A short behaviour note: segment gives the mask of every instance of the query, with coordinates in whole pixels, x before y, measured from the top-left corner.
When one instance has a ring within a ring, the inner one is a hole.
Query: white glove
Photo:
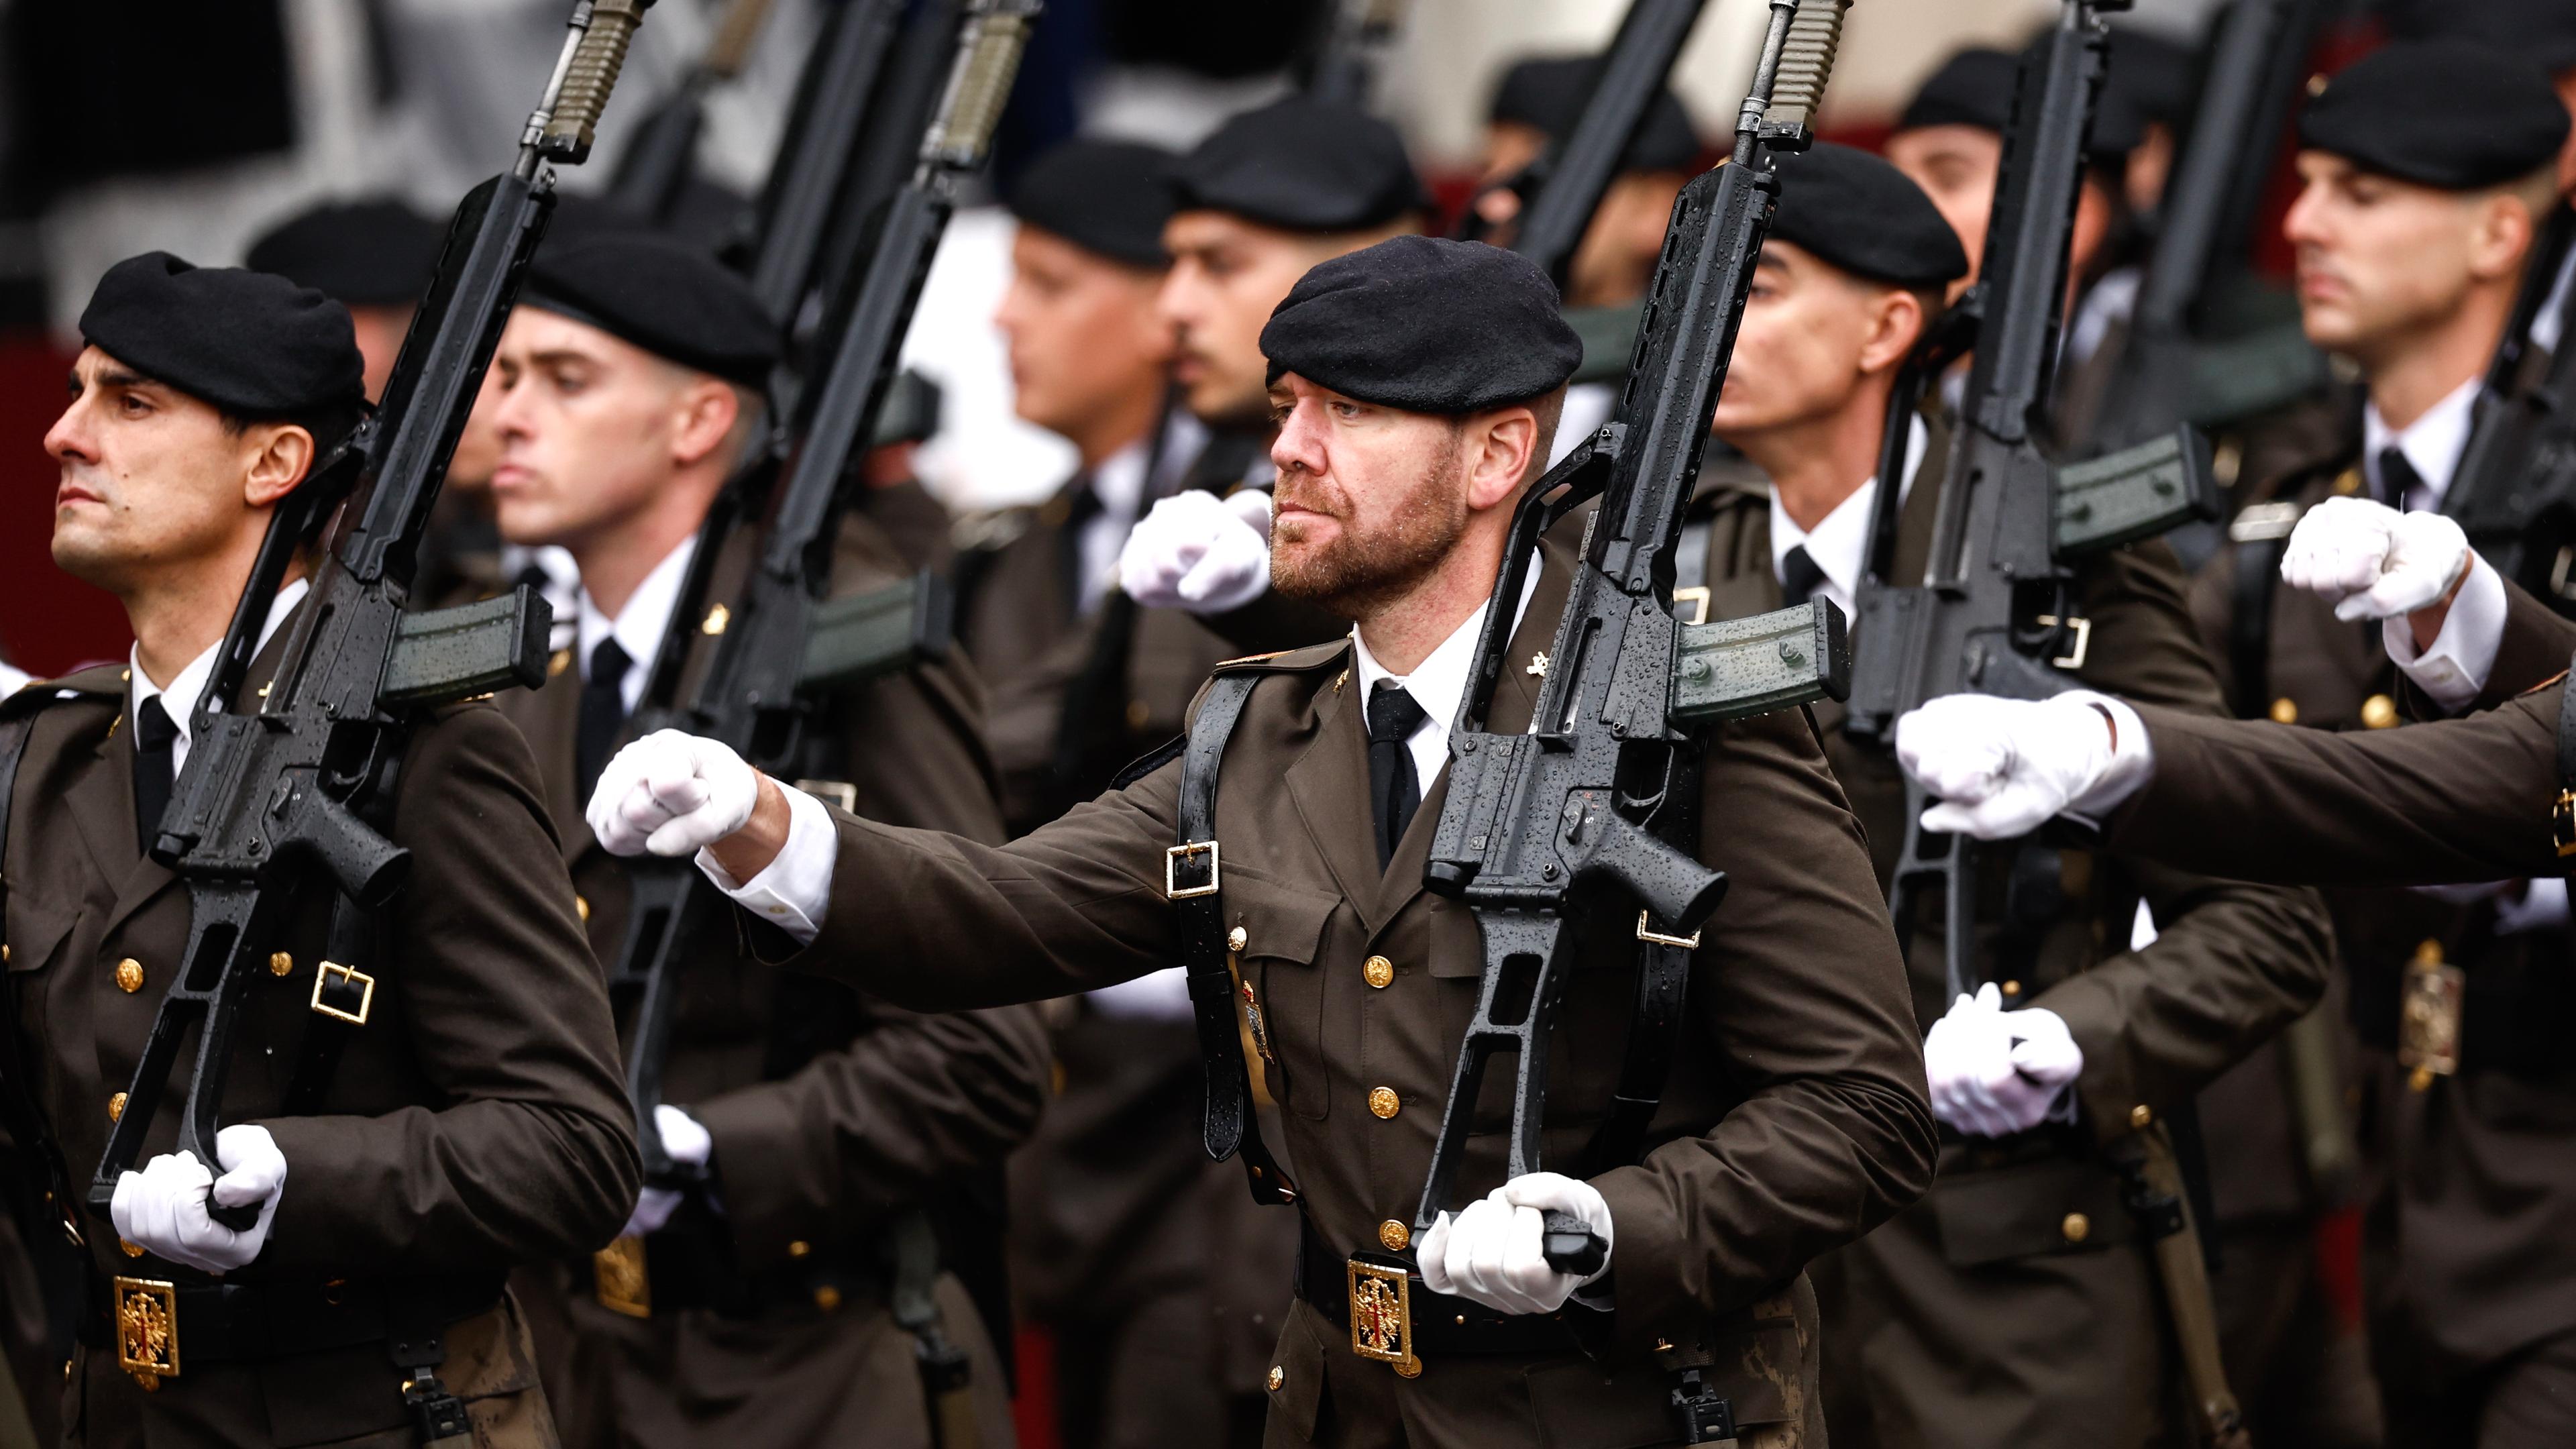
[[[2081,1073],[2083,1057],[2060,1016],[2043,1007],[2003,1012],[1997,987],[1989,982],[1973,997],[1962,995],[1927,1035],[1923,1048],[1935,1118],[1961,1132],[1992,1137],[2006,1136],[2031,1129],[2049,1118],[2065,1086]]]
[[[1544,1171],[1517,1177],[1453,1217],[1444,1211],[1417,1244],[1416,1258],[1425,1285],[1437,1293],[1463,1297],[1508,1315],[1555,1313],[1575,1291],[1608,1272],[1608,1255],[1599,1271],[1582,1278],[1550,1268],[1543,1256],[1543,1224],[1546,1211],[1566,1212],[1582,1220],[1607,1246],[1615,1241],[1607,1201],[1589,1183]]]
[[[586,820],[602,846],[615,855],[687,856],[742,829],[749,821],[759,798],[758,774],[725,744],[675,730],[661,730],[625,746],[603,769],[586,811]]]
[[[1223,499],[1194,488],[1159,501],[1133,529],[1121,553],[1117,569],[1121,589],[1143,607],[1183,609],[1201,615],[1221,613],[1249,604],[1269,588],[1270,495],[1260,489],[1243,489]]]
[[[666,1104],[656,1107],[655,1124],[666,1153],[674,1162],[703,1168],[711,1157],[713,1142],[708,1130],[680,1109]],[[647,1185],[642,1190],[638,1201],[620,1236],[640,1238],[661,1230],[685,1199],[684,1191]]]
[[[287,1174],[287,1163],[268,1130],[252,1124],[221,1128],[214,1152],[225,1173],[217,1178],[189,1152],[156,1156],[139,1172],[123,1172],[111,1198],[111,1218],[120,1236],[155,1256],[209,1273],[222,1274],[253,1262],[265,1246]],[[236,1231],[215,1222],[207,1211],[210,1191],[215,1204],[229,1208],[258,1204],[258,1217],[249,1229]]]
[[[2327,498],[2302,516],[2287,542],[2280,566],[2282,580],[2333,603],[2337,618],[2346,622],[2403,616],[2442,601],[2459,582],[2473,558],[2461,527],[2454,521],[2437,513],[2400,511],[2357,496]]]
[[[2079,694],[2032,702],[1965,694],[1939,697],[1899,718],[1895,749],[1902,768],[1941,802],[1926,810],[1921,823],[1925,829],[1991,840],[2024,836],[2090,792],[2111,768],[2113,756],[2110,722]]]

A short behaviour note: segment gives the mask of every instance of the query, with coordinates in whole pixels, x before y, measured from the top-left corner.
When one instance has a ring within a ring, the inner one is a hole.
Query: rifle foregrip
[[[937,122],[926,148],[928,159],[954,168],[979,167],[1010,97],[1030,33],[1031,16],[1014,10],[997,10],[978,17],[972,43],[961,53]]]
[[[632,36],[651,0],[594,0],[590,24],[567,66],[564,82],[542,133],[541,148],[549,158],[571,165],[586,161],[593,144],[596,127],[618,79]]]
[[[1844,16],[1852,0],[1800,0],[1777,70],[1770,103],[1764,118],[1766,127],[1811,131],[1837,57]]]

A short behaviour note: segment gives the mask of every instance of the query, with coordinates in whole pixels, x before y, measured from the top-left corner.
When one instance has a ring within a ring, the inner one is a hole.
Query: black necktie
[[[138,839],[143,852],[149,852],[173,792],[175,748],[178,729],[158,696],[145,700],[135,711],[135,733],[138,746],[134,760],[134,783]]]
[[[1092,481],[1092,474],[1085,470],[1068,484],[1064,494],[1065,520],[1060,537],[1066,593],[1063,603],[1069,613],[1080,614],[1084,600],[1087,553],[1085,539],[1090,523],[1106,511]]]
[[[580,699],[576,745],[576,762],[579,785],[578,798],[585,810],[598,778],[612,754],[626,718],[622,683],[632,661],[613,636],[603,639],[592,652],[590,669]]]
[[[1428,719],[1426,711],[1403,687],[1390,680],[1381,680],[1373,687],[1367,707],[1373,821],[1377,832],[1377,851],[1383,872],[1421,803],[1420,781],[1407,742],[1411,734]]]
[[[2400,448],[2390,445],[2379,454],[2379,471],[2385,502],[2392,507],[2403,511],[2410,506],[2409,497],[2415,490],[2426,486],[2425,481]]]
[[[1781,582],[1785,607],[1795,607],[1807,603],[1824,580],[1825,575],[1803,544],[1791,546],[1783,558],[1781,566]]]

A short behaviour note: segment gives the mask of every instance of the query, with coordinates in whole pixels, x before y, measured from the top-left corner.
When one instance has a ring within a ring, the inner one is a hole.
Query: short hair
[[[331,403],[286,414],[250,415],[216,407],[221,424],[227,436],[238,437],[254,425],[279,424],[302,428],[312,437],[316,452],[305,476],[308,481],[330,455],[375,411],[372,405],[360,400]]]

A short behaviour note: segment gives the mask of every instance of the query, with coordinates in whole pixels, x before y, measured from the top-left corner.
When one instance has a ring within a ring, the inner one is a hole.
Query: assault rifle
[[[696,154],[705,126],[707,92],[740,76],[770,8],[770,0],[731,0],[705,52],[667,99],[646,120],[622,155],[607,191],[608,198],[630,212],[657,223],[669,222],[678,210],[695,167]]]
[[[2567,614],[2576,615],[2576,285],[2562,298],[2553,294],[2576,238],[2576,212],[2560,206],[2535,254],[2516,317],[2482,387],[2473,428],[2442,510],[2460,523],[2472,547],[2504,576]],[[2530,380],[2533,323],[2553,301],[2557,305],[2558,344],[2542,376]]]
[[[1576,921],[1595,910],[1637,911],[1637,940],[1687,950],[1719,902],[1727,882],[1695,858],[1699,773],[1706,730],[1673,710],[1679,628],[1673,608],[1674,554],[1752,277],[1775,208],[1781,158],[1806,148],[1849,0],[1771,0],[1770,25],[1753,85],[1740,114],[1733,163],[1692,180],[1677,200],[1616,417],[1536,483],[1518,508],[1450,745],[1450,786],[1425,869],[1428,887],[1471,907],[1482,935],[1484,970],[1475,1013],[1465,1034],[1415,1225],[1419,1233],[1449,1206],[1485,1072],[1498,1053],[1517,1058],[1507,1173],[1516,1177],[1539,1168],[1548,1042]],[[1515,622],[1504,602],[1519,597],[1540,537],[1572,509],[1599,498],[1528,733],[1495,733],[1487,721]],[[1570,1218],[1550,1216],[1548,1260],[1566,1272],[1593,1272],[1606,1249]]]
[[[188,885],[193,916],[180,968],[166,992],[86,1199],[101,1219],[154,1122],[184,1037],[198,1035],[177,1146],[211,1164],[240,1003],[255,968],[264,973],[283,903],[317,875],[361,907],[380,907],[402,887],[410,859],[371,824],[422,710],[507,685],[542,682],[549,613],[530,591],[437,614],[406,616],[408,589],[433,502],[554,201],[552,164],[582,162],[647,0],[579,0],[550,83],[522,135],[516,167],[469,192],[455,215],[435,279],[412,323],[379,410],[280,507],[258,553],[192,724],[193,744],[150,852]],[[283,665],[250,712],[235,711],[271,602],[307,537],[347,500],[283,647]],[[374,982],[352,967],[332,967],[317,981],[315,1010],[362,1021]],[[230,1227],[248,1228],[255,1212],[209,1202],[209,1213]]]
[[[954,27],[944,96],[919,145],[912,178],[891,198],[868,263],[833,314],[831,356],[806,405],[801,437],[777,487],[776,508],[753,571],[737,598],[710,611],[703,625],[685,604],[658,656],[653,678],[664,696],[644,700],[632,727],[638,735],[669,727],[720,740],[761,769],[786,781],[808,776],[818,744],[809,729],[830,694],[945,647],[945,592],[911,585],[838,600],[828,598],[839,526],[864,482],[857,472],[926,275],[961,184],[983,166],[1041,0],[974,0],[948,14]],[[671,1161],[654,1124],[671,1029],[681,952],[725,901],[688,861],[639,857],[626,862],[633,894],[629,931],[610,985],[639,997],[628,1068],[647,1180],[663,1186],[687,1185],[697,1176]],[[718,637],[706,669],[687,703],[674,705],[680,648],[700,632]],[[713,566],[714,543],[703,535],[691,574]]]
[[[1948,465],[1924,584],[1905,588],[1888,582],[1900,487],[1878,489],[1870,564],[1857,599],[1859,645],[1846,731],[1858,739],[1889,744],[1897,717],[1935,696],[1966,691],[2039,699],[2068,689],[2089,648],[2090,622],[2073,613],[2074,564],[2082,558],[2215,513],[2202,446],[2187,428],[2118,455],[2060,471],[2040,447],[2052,388],[2087,141],[2104,69],[2107,33],[2098,16],[2127,6],[2127,0],[2065,0],[2060,22],[2024,64],[1978,286],[1963,304],[1976,322],[1975,354]],[[1918,894],[1928,880],[1945,887],[1948,992],[1974,992],[1975,851],[1922,829],[1923,791],[1909,782],[1906,835],[1889,898],[1900,940],[1908,939]]]

